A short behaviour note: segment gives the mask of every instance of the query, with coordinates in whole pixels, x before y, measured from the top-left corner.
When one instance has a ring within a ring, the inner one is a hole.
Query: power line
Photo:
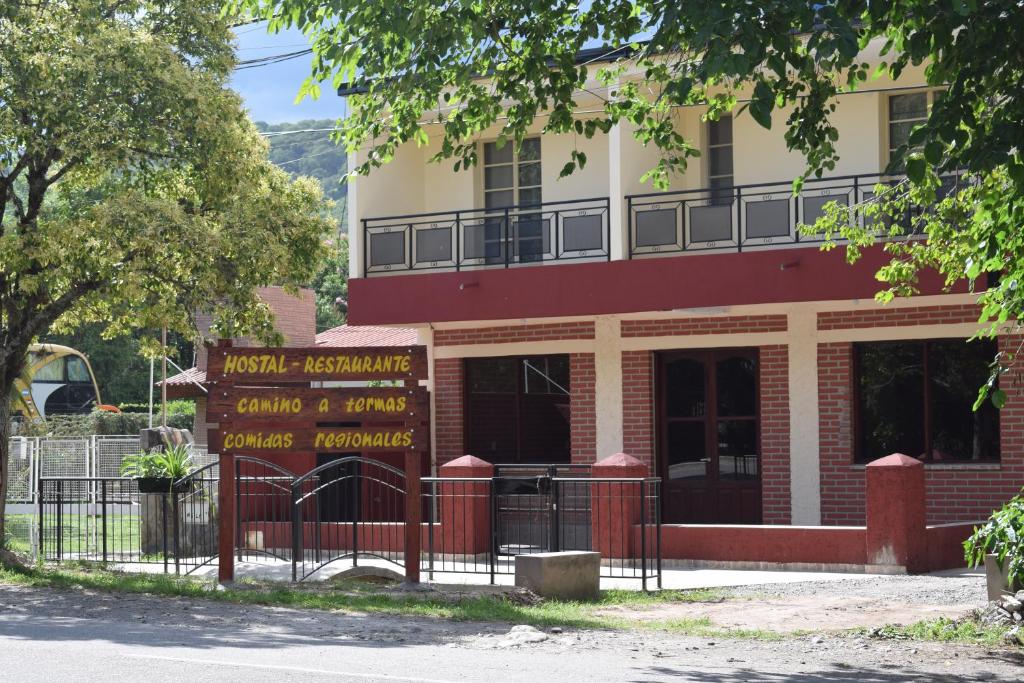
[[[295,159],[283,162],[275,163],[278,167],[298,162],[304,160],[328,154],[336,154],[340,151],[336,148],[305,156]]]

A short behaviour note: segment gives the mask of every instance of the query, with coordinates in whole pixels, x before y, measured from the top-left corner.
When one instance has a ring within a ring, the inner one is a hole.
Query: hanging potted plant
[[[188,488],[189,483],[180,481],[194,470],[190,449],[184,445],[167,446],[162,450],[130,456],[123,460],[120,475],[133,478],[137,481],[140,493],[157,493],[182,492]]]
[[[1018,494],[991,515],[984,525],[975,529],[973,534],[964,542],[965,557],[970,567],[985,565],[990,600],[997,600],[1002,593],[1024,589],[1024,495]]]

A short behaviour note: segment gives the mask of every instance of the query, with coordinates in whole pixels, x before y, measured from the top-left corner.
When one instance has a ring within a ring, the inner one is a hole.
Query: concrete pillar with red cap
[[[924,465],[918,460],[903,454],[893,454],[869,463],[866,467],[866,544],[867,564],[882,567],[903,567],[908,573],[928,571],[926,530],[926,506]]]
[[[439,468],[439,478],[447,480],[434,484],[440,497],[439,516],[440,529],[434,529],[434,553],[481,554],[489,551],[491,539],[491,480],[495,467],[490,463],[472,455],[466,455],[447,463]]]
[[[638,539],[636,527],[647,517],[652,516],[652,510],[647,503],[653,493],[641,480],[649,475],[649,469],[641,460],[624,453],[617,453],[594,464],[591,468],[591,493],[592,547],[605,558],[629,558],[634,556],[634,546]],[[653,518],[645,520],[653,523]]]

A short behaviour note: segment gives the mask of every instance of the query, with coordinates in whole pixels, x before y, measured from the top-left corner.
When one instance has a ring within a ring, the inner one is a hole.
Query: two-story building
[[[658,162],[658,150],[639,144],[626,123],[593,137],[542,134],[543,119],[519,148],[495,145],[496,129],[479,137],[480,165],[466,172],[427,162],[439,150],[441,130],[436,127],[427,146],[406,145],[381,169],[349,181],[350,323],[413,328],[429,350],[435,467],[467,453],[495,463],[587,463],[621,451],[640,458],[663,480],[663,522],[825,525],[864,524],[864,464],[898,451],[926,464],[929,524],[980,519],[1019,490],[1024,480],[1024,402],[1017,377],[1004,378],[1007,408],[971,410],[997,348],[1016,348],[1022,340],[1014,336],[968,342],[977,329],[978,309],[966,285],[944,293],[937,277],[922,275],[921,295],[882,306],[873,299],[880,286],[873,274],[888,258],[876,247],[851,267],[842,248],[829,251],[798,233],[797,225],[814,222],[829,200],[854,206],[871,198],[892,153],[926,115],[938,91],[925,88],[922,68],[910,68],[896,81],[883,77],[835,100],[841,162],[827,178],[809,180],[796,197],[791,182],[805,168],[802,156],[786,151],[782,111],[769,131],[742,113],[707,122],[699,105],[673,111],[677,130],[698,144],[702,154],[662,193],[639,181]],[[586,166],[564,179],[558,174],[574,148],[587,154]],[[601,108],[591,92],[577,96],[579,111]]]

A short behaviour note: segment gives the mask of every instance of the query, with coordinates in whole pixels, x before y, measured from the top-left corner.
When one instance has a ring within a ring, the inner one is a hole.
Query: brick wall
[[[671,319],[637,320],[622,320],[621,325],[621,337],[633,337],[679,336],[703,334],[720,334],[759,333],[785,331],[787,327],[787,315],[753,315],[751,316],[729,316]]]
[[[464,368],[462,359],[447,359],[437,358],[434,364],[434,411],[432,425],[435,435],[435,447],[436,463],[438,467],[465,454],[463,437],[464,401]]]
[[[848,342],[818,344],[819,436],[822,523],[826,525],[863,525],[865,518],[865,476],[863,468],[853,468],[852,397],[852,344]]]
[[[571,463],[593,463],[596,459],[596,405],[595,382],[596,378],[594,354],[575,353],[570,355],[570,381],[571,397],[570,401],[571,451]]]
[[[818,314],[817,324],[818,330],[835,330],[871,327],[897,327],[932,324],[972,323],[979,320],[980,308],[974,304],[955,305],[920,307],[887,307],[879,309],[856,311],[843,311],[823,312]]]
[[[1001,461],[998,467],[965,465],[926,466],[927,523],[934,524],[981,520],[1019,491],[1024,482],[1024,375],[1016,371],[1000,383],[1008,397],[1007,404],[1000,413]],[[863,466],[854,465],[853,448],[853,363],[851,342],[826,343],[818,346],[819,379],[821,507],[823,525],[864,524],[865,474]],[[1000,349],[1015,349],[1020,342],[1019,336],[1000,338]]]
[[[623,351],[622,356],[623,443],[624,452],[637,458],[646,463],[651,469],[652,475],[656,473],[654,462],[654,408],[653,381],[653,354],[649,351]]]
[[[436,330],[434,334],[434,345],[439,346],[546,341],[594,339],[594,321],[574,322],[477,328]]]
[[[762,485],[762,516],[764,524],[789,524],[791,520],[790,455],[790,421],[788,371],[788,347],[784,345],[761,346],[759,351]]]

